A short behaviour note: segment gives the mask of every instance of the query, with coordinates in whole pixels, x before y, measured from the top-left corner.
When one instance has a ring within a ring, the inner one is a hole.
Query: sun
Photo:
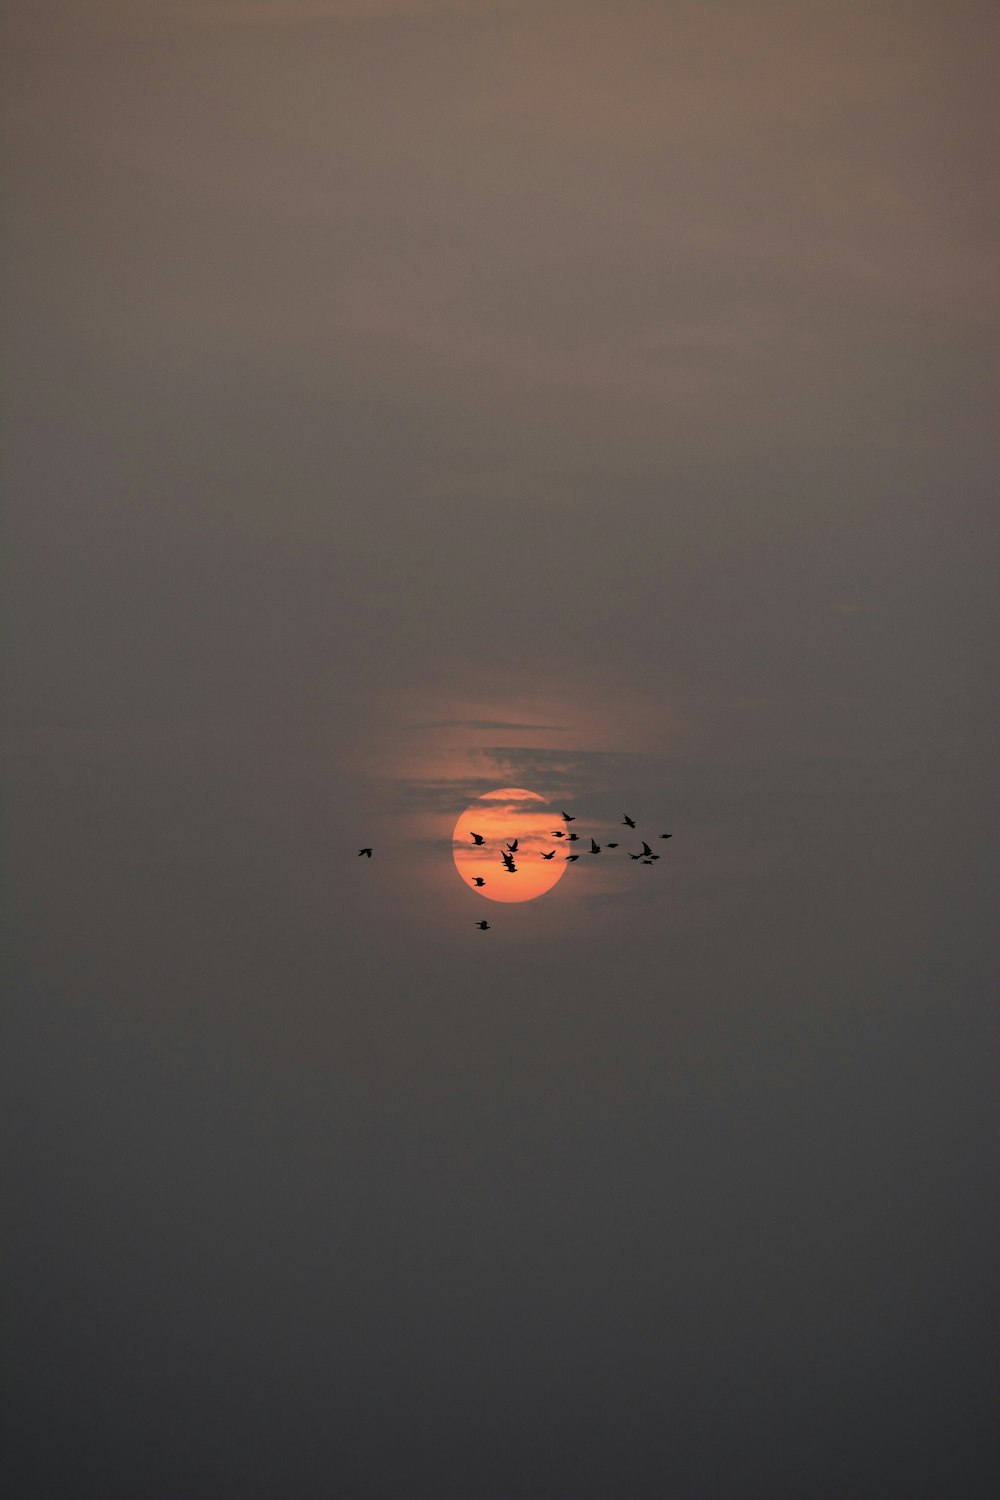
[[[540,795],[522,788],[502,788],[485,794],[468,807],[457,820],[453,834],[453,859],[463,882],[487,899],[508,903],[529,901],[542,895],[559,881],[567,867],[563,849],[564,838],[552,836],[560,823],[560,817]],[[503,856],[516,840],[517,847],[511,856],[515,868],[513,873],[504,867]],[[478,845],[472,835],[476,834],[484,841]]]

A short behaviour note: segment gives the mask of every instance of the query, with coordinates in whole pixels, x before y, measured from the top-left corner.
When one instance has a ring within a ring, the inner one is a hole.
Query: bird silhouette
[[[627,826],[634,829],[636,825],[634,820],[633,820],[627,815],[623,815],[623,826]]]
[[[484,843],[484,836],[471,832],[471,837],[475,845],[479,846]]]
[[[478,876],[473,878],[472,883],[477,887],[482,887],[485,883],[484,878]]]
[[[558,838],[562,838],[566,836],[564,830],[554,830],[556,831],[551,831],[551,835]]]
[[[566,861],[571,862],[575,861],[579,859],[579,855],[575,854],[570,854],[564,857]]]
[[[640,854],[634,854],[629,851],[627,851],[631,860],[639,860],[644,857]]]
[[[542,853],[541,857],[546,860],[551,860],[554,856],[555,850],[546,853]]]
[[[575,815],[569,815],[564,810],[561,814],[565,822],[575,821]]]
[[[516,866],[514,862],[513,855],[509,853],[502,853],[502,860],[506,871],[510,873],[516,872]]]
[[[475,925],[482,930],[490,930],[490,925],[487,920],[482,920],[475,923]]]
[[[646,841],[643,841],[643,853],[647,858],[652,854],[652,850]]]
[[[358,850],[358,856],[366,856],[371,859],[372,855],[372,848],[366,847]]]
[[[568,842],[578,841],[579,835],[574,832],[568,835]]]
[[[660,835],[661,838],[668,839],[672,837],[672,833],[664,833]]]
[[[513,853],[517,851],[518,847],[518,839],[517,838],[512,842],[507,841],[506,848]]]
[[[601,846],[596,843],[592,838],[591,841],[591,847],[590,852],[593,854],[597,854],[601,852]]]
[[[617,842],[609,842],[605,847],[608,849],[614,849],[620,846]]]
[[[646,865],[652,866],[653,862],[652,859],[643,859],[643,863]]]

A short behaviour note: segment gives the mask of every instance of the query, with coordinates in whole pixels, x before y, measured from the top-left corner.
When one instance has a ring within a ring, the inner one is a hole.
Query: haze
[[[168,0],[35,0],[6,6],[9,901],[8,1473],[16,1496],[453,1498],[461,1500],[981,1498],[996,1494],[996,651],[997,7],[974,0],[554,0]],[[449,850],[456,817],[484,791],[524,786],[587,819],[673,831],[659,863],[621,882],[581,859],[538,901],[489,907],[459,879]]]

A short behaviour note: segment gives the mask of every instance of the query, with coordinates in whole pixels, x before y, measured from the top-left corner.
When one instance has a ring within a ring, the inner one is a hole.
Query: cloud
[[[349,20],[376,21],[428,14],[443,13],[459,19],[496,10],[517,9],[519,0],[236,0],[232,3],[184,6],[184,13],[195,21],[208,26],[283,26],[301,23]]]
[[[566,726],[548,724],[494,720],[458,719],[437,719],[417,722],[409,727],[416,729],[466,728],[476,730],[536,731],[563,732]]]
[[[577,749],[535,749],[500,745],[468,750],[471,774],[445,778],[419,777],[390,779],[384,786],[386,805],[391,812],[458,813],[473,800],[502,786],[519,786],[554,799],[606,796],[615,787],[635,789],[637,782],[644,786],[663,777],[662,763],[649,757],[610,751]],[[490,767],[489,775],[480,770],[485,764]]]
[[[582,749],[545,748],[540,749],[497,745],[474,750],[470,753],[477,760],[487,759],[517,782],[542,781],[554,794],[565,795],[602,791],[635,775],[637,768],[651,762],[649,757],[617,751]]]

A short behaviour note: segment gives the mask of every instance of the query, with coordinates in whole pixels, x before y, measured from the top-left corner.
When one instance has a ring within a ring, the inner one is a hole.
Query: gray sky
[[[553,0],[38,0],[6,6],[6,444],[11,963],[7,1096],[14,1144],[10,1370],[20,1495],[573,1497],[993,1496],[996,1395],[996,789],[997,8],[971,0]],[[498,786],[527,786],[606,832],[627,811],[674,836],[655,870],[581,862],[538,902],[486,909],[452,865],[449,831],[468,802]]]

